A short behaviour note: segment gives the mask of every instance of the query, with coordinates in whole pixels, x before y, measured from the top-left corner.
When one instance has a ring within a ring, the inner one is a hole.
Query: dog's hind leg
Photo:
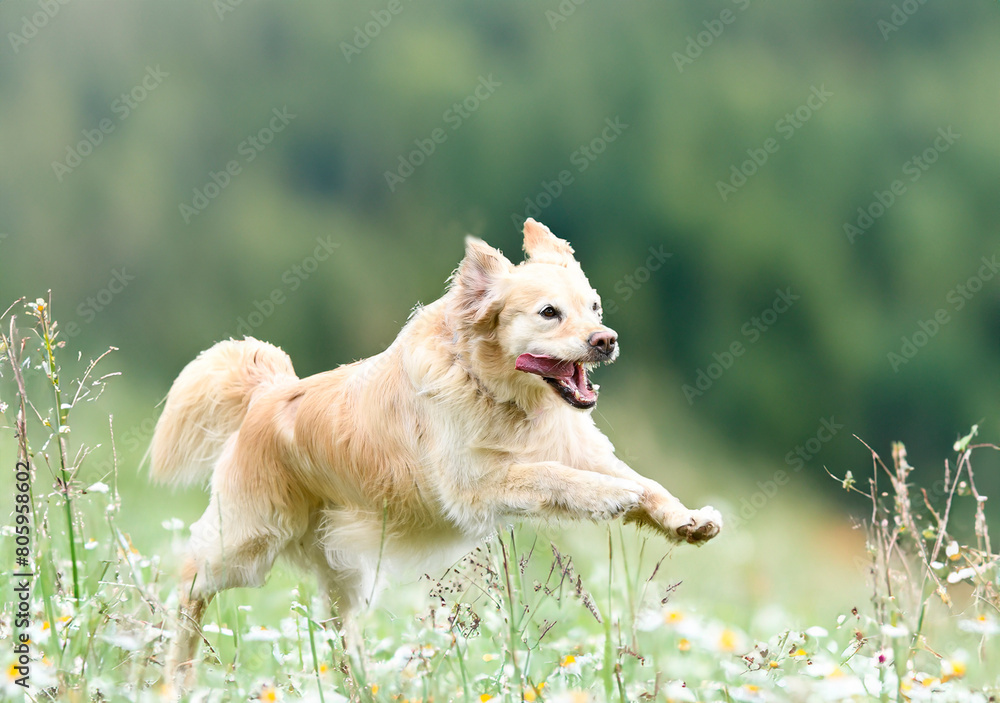
[[[169,650],[164,679],[166,692],[169,697],[176,699],[192,688],[195,682],[194,667],[196,654],[202,637],[201,627],[204,614],[215,593],[195,595],[195,587],[197,567],[193,559],[188,559],[183,569],[175,634]]]
[[[196,655],[201,638],[201,621],[208,605],[216,593],[235,587],[257,587],[263,585],[278,555],[289,541],[299,536],[295,525],[283,520],[283,524],[275,524],[274,514],[249,500],[236,501],[216,491],[205,514],[193,525],[189,556],[183,571],[180,592],[177,631],[169,654],[165,679],[168,689],[181,694],[190,688],[195,678]]]

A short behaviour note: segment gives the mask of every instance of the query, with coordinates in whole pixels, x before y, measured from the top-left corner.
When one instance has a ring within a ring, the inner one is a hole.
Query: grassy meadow
[[[723,503],[724,513],[737,523],[704,548],[676,547],[620,524],[510,526],[442,573],[418,574],[391,587],[362,617],[366,650],[347,653],[311,577],[277,566],[264,589],[225,591],[211,604],[203,630],[199,683],[185,701],[692,701],[993,700],[998,692],[999,620],[996,560],[972,469],[972,458],[997,448],[977,443],[974,432],[950,449],[944,475],[924,492],[912,484],[905,448],[895,445],[890,459],[834,472],[829,488],[859,494],[857,530],[846,516],[778,506],[780,496],[753,516]],[[115,412],[115,387],[129,382],[114,372],[114,351],[87,360],[62,339],[47,300],[15,303],[4,318],[0,370],[5,497],[27,489],[33,518],[30,531],[18,530],[16,499],[9,499],[0,545],[4,567],[0,696],[5,700],[57,701],[153,701],[166,699],[161,677],[177,604],[177,572],[187,527],[201,509],[196,499],[143,489],[139,452],[122,449],[122,417]],[[641,428],[627,432],[627,451],[648,456],[662,450]],[[25,607],[18,604],[19,571],[34,573]],[[707,495],[732,494],[688,479],[680,488]],[[142,422],[125,430],[138,448],[144,432]],[[13,469],[26,455],[31,468],[28,482]],[[26,666],[15,649],[23,632],[28,637]],[[693,459],[674,456],[675,471]],[[27,553],[28,567],[9,568]]]
[[[321,2],[8,0],[0,3],[0,614],[0,701],[161,701],[165,658],[176,629],[178,574],[189,529],[208,504],[205,490],[152,487],[142,460],[171,381],[198,352],[227,337],[248,334],[283,347],[303,377],[385,350],[416,304],[440,296],[472,233],[519,261],[524,218],[533,216],[571,243],[622,343],[622,358],[594,373],[602,393],[594,418],[627,463],[663,484],[690,508],[713,504],[727,519],[722,534],[703,547],[675,546],[621,524],[511,524],[459,563],[400,576],[362,616],[365,652],[347,654],[313,578],[277,564],[266,587],[223,592],[206,615],[195,701],[654,701],[658,702],[991,701],[1000,693],[1000,605],[996,540],[1000,530],[1000,274],[1000,133],[997,129],[1000,1],[877,0],[865,3],[733,0],[682,3],[518,2]]]

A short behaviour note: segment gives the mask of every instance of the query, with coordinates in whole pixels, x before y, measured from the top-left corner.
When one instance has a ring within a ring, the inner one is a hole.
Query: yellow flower
[[[489,662],[494,660],[498,658],[497,657],[496,655],[491,653],[487,653],[482,656],[483,661],[485,662]]]
[[[257,700],[267,703],[275,703],[277,700],[277,693],[273,686],[265,685],[262,690]]]
[[[807,656],[807,653],[805,649],[799,648],[794,652],[793,656],[799,657],[806,656]]]
[[[955,660],[943,660],[941,664],[942,672],[941,682],[947,682],[954,678],[961,678],[965,676],[967,669],[965,662]]]
[[[537,697],[541,692],[545,685],[545,681],[533,686],[529,686],[525,688],[523,697],[528,703],[532,703],[537,700]]]
[[[691,642],[685,638],[681,638],[678,642],[678,649],[683,652],[688,652],[691,648]]]
[[[772,670],[773,669],[779,668],[779,663],[775,661],[771,661],[769,662],[769,666]]]
[[[377,684],[372,684],[370,688],[371,688],[371,691],[372,695],[376,695],[378,693],[379,689],[379,685]]]
[[[718,645],[720,650],[727,652],[732,652],[736,650],[737,646],[737,634],[733,631],[729,629],[724,629],[720,635]]]
[[[664,615],[664,622],[667,624],[676,624],[684,619],[684,614],[677,610],[669,610]]]
[[[574,655],[570,654],[565,656],[561,662],[560,666],[564,668],[574,664],[576,660]]]
[[[325,674],[328,669],[328,667],[326,663],[321,663],[319,667],[319,670],[320,674]]]
[[[480,703],[485,703],[490,700],[491,700],[492,696],[489,695],[484,693],[479,696]]]

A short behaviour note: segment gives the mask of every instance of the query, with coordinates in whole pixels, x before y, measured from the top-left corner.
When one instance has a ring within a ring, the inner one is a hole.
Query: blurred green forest
[[[606,400],[599,418],[628,458],[640,429],[690,460],[698,475],[669,480],[738,505],[778,471],[807,476],[814,499],[841,494],[821,468],[863,474],[871,460],[853,433],[886,455],[891,440],[906,441],[913,464],[938,466],[959,434],[979,422],[981,440],[997,441],[1000,428],[1000,291],[994,263],[1000,254],[999,9],[997,2],[755,2],[612,4],[568,0],[533,3],[349,3],[5,1],[0,9],[0,310],[19,296],[40,297],[50,288],[65,338],[88,359],[116,345],[110,367],[124,371],[108,394],[128,474],[141,457],[159,402],[184,364],[218,339],[248,332],[284,347],[302,376],[377,352],[390,342],[416,302],[436,299],[472,232],[516,257],[521,244],[516,222],[531,213],[573,244],[625,346],[619,363],[599,372]],[[983,493],[1000,490],[996,459],[983,457]],[[667,457],[647,452],[636,458],[636,468],[657,476]]]

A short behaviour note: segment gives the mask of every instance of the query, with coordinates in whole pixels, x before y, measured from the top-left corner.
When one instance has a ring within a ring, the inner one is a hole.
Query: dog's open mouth
[[[520,355],[515,362],[518,370],[539,375],[557,390],[564,400],[575,407],[585,409],[593,407],[597,400],[597,392],[588,378],[587,370],[582,363],[565,361],[545,356],[534,355],[525,353]]]

